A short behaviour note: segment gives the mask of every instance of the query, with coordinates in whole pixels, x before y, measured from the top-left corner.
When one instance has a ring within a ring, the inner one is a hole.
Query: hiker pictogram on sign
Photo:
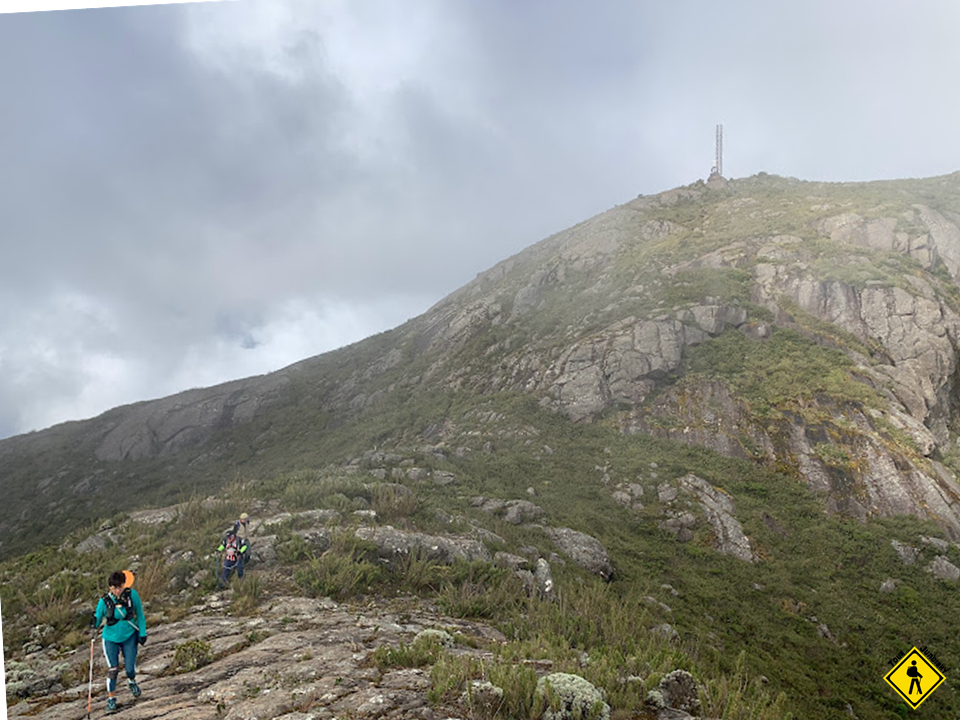
[[[911,707],[915,709],[932,694],[945,678],[944,674],[921,652],[916,648],[912,648],[887,674],[884,679]]]
[[[919,681],[922,677],[916,667],[918,661],[914,660],[911,663],[911,667],[907,668],[906,673],[911,679],[910,687],[908,694],[912,695],[914,690],[914,685],[916,685],[918,696],[922,694]]]

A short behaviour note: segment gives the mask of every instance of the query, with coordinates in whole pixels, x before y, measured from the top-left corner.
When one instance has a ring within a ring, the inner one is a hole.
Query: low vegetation
[[[356,603],[411,593],[432,599],[449,616],[479,619],[501,628],[509,642],[492,647],[494,661],[480,665],[430,641],[381,649],[371,660],[382,667],[429,666],[433,701],[444,704],[471,692],[473,681],[488,681],[504,690],[502,703],[489,717],[534,717],[537,667],[578,674],[604,690],[614,718],[630,718],[666,672],[685,668],[701,681],[705,716],[765,720],[793,717],[842,718],[849,702],[862,719],[895,717],[902,704],[881,682],[890,660],[914,644],[927,644],[949,668],[960,661],[950,640],[960,604],[955,589],[922,570],[935,551],[927,547],[916,566],[904,566],[890,546],[891,538],[917,545],[919,535],[935,536],[936,529],[915,519],[883,520],[864,525],[824,515],[817,499],[796,480],[745,462],[643,436],[625,437],[601,425],[573,427],[522,397],[504,397],[480,406],[497,418],[485,432],[497,438],[493,451],[440,456],[396,445],[391,452],[431,471],[453,472],[457,482],[445,487],[406,481],[417,502],[390,504],[391,489],[362,468],[348,476],[332,468],[293,471],[233,484],[221,502],[187,498],[175,522],[141,527],[119,517],[85,529],[60,550],[45,549],[2,563],[4,633],[13,660],[36,624],[52,626],[56,644],[66,650],[84,643],[83,627],[107,568],[126,566],[136,556],[152,623],[180,617],[183,607],[213,589],[212,548],[224,521],[263,497],[285,498],[270,512],[330,508],[346,514],[386,501],[393,525],[431,532],[463,530],[476,521],[504,538],[503,550],[532,545],[548,556],[553,544],[537,527],[516,526],[482,513],[468,502],[474,494],[508,499],[533,496],[551,525],[574,527],[601,539],[615,562],[615,578],[608,584],[568,564],[553,563],[557,592],[553,602],[532,598],[512,572],[483,563],[440,564],[415,555],[398,564],[382,564],[371,545],[354,537],[349,522],[330,525],[330,546],[319,550],[294,532],[306,522],[295,516],[275,527],[283,572],[292,578],[286,591]],[[707,525],[701,522],[692,542],[680,544],[660,528],[656,486],[692,471],[732,494],[738,516],[763,559],[754,565],[715,552]],[[231,613],[256,615],[263,589],[255,568],[239,583],[235,582]],[[624,480],[644,485],[644,509],[627,511],[610,500],[610,486]],[[960,709],[954,690],[944,685],[924,705],[944,718]],[[110,531],[118,538],[111,546],[83,554],[74,549],[85,533]],[[208,661],[202,647],[183,644],[182,672]],[[196,576],[200,584],[184,596],[164,590]],[[879,587],[888,576],[900,580],[894,593],[880,593]],[[667,623],[678,635],[656,631]],[[960,563],[955,546],[947,556]],[[477,416],[461,409],[458,419]]]

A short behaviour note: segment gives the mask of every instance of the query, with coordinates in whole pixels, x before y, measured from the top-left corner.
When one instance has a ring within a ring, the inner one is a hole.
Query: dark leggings
[[[113,693],[116,688],[119,671],[119,653],[123,653],[125,664],[125,671],[128,679],[134,680],[136,675],[136,662],[138,642],[138,633],[134,632],[123,643],[117,643],[103,638],[103,648],[108,667],[107,688],[108,693]]]

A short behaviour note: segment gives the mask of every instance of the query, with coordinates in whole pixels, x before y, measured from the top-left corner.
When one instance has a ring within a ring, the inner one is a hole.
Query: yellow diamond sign
[[[935,689],[945,680],[944,674],[920,651],[914,646],[887,674],[884,678],[887,682],[911,707],[915,709],[932,694]]]

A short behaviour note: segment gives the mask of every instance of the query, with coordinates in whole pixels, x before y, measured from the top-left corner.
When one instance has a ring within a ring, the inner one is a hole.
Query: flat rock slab
[[[429,686],[429,669],[398,669],[381,671],[368,661],[376,647],[411,642],[418,632],[431,627],[496,641],[505,639],[496,630],[475,623],[444,617],[413,601],[394,602],[389,608],[352,607],[324,599],[281,597],[262,605],[260,618],[228,617],[220,597],[212,596],[183,620],[151,628],[148,644],[140,650],[138,679],[144,694],[134,702],[121,679],[117,692],[123,720],[248,720],[252,718],[387,718],[428,718],[431,712],[426,696]],[[8,717],[47,720],[83,720],[87,710],[87,683],[9,706]],[[175,663],[177,648],[193,640],[208,645],[212,661],[191,672],[180,672]],[[101,717],[105,714],[104,661],[96,655],[92,717]],[[89,656],[88,644],[57,661],[83,667]],[[460,646],[455,651],[489,659],[489,652]]]

